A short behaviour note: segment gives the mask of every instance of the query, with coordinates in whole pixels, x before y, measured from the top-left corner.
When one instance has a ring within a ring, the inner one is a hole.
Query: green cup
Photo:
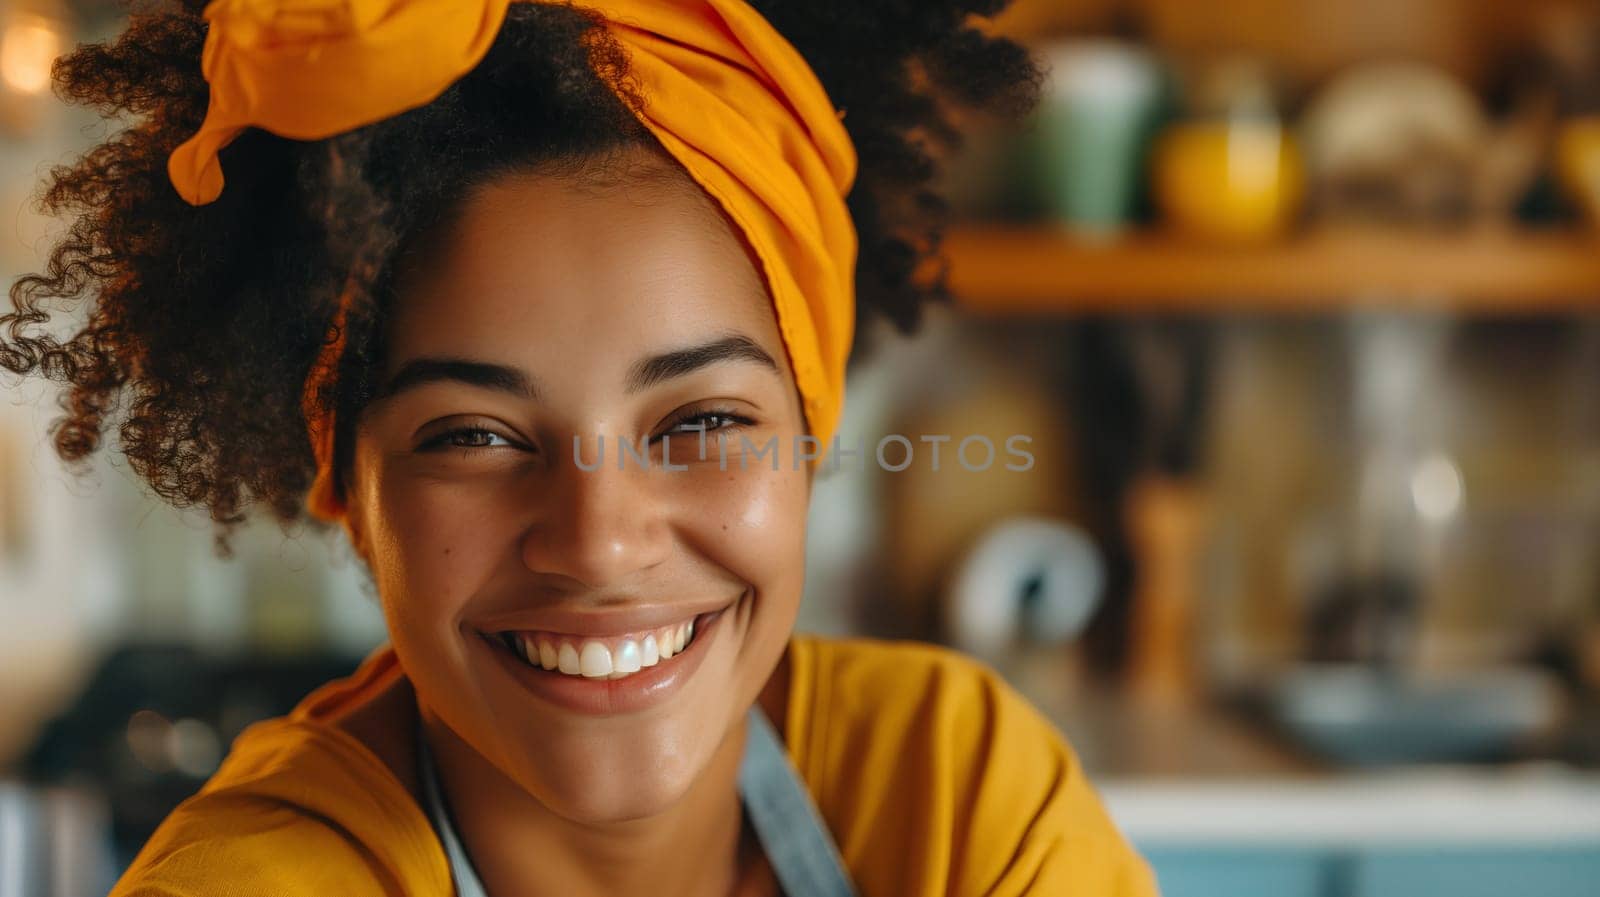
[[[1107,40],[1081,40],[1054,45],[1040,54],[1049,77],[1034,124],[1032,151],[1039,208],[1080,235],[1091,238],[1110,238],[1124,231],[1135,218],[1147,153],[1157,123],[1163,92],[1161,68],[1150,53],[1133,45]]]

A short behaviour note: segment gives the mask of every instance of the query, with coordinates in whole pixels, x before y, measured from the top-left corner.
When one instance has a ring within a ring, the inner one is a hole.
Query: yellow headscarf
[[[854,147],[823,87],[799,52],[744,0],[579,0],[571,5],[597,11],[630,58],[630,72],[642,98],[641,121],[739,226],[762,263],[811,434],[826,453],[842,410],[845,366],[853,336],[856,234],[844,200],[857,173]],[[480,61],[497,35],[511,0],[214,0],[203,11],[209,25],[201,66],[212,93],[201,130],[172,153],[167,169],[178,192],[195,206],[216,200],[224,184],[217,153],[250,125],[292,139],[317,140],[372,123],[430,102]],[[333,482],[333,425],[314,407],[313,392],[332,374],[342,343],[336,337],[308,377],[304,402],[318,469],[306,506],[317,517],[337,520],[346,510]]]

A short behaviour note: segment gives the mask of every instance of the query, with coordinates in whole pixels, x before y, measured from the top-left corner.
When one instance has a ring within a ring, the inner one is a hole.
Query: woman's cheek
[[[403,616],[454,617],[467,602],[476,583],[493,571],[509,529],[515,525],[505,490],[485,488],[483,484],[424,480],[393,474],[387,477],[376,508],[377,529],[382,534],[378,541],[381,592],[396,599],[388,610]]]
[[[779,587],[803,567],[806,512],[809,498],[804,471],[792,471],[783,465],[776,471],[764,466],[747,470],[707,471],[705,475],[685,475],[684,505],[697,524],[689,529],[699,533],[703,551],[721,566],[762,589]]]

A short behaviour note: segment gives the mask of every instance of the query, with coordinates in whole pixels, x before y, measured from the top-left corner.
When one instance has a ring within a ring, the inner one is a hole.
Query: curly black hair
[[[77,214],[42,271],[20,278],[10,290],[14,311],[0,316],[0,365],[17,375],[39,375],[67,385],[52,433],[57,453],[69,463],[84,463],[114,423],[122,452],[158,496],[178,507],[204,506],[218,525],[218,549],[254,503],[264,503],[285,526],[300,519],[314,468],[301,401],[304,383],[328,336],[342,294],[351,302],[336,384],[316,399],[335,412],[338,464],[348,464],[351,431],[383,356],[381,326],[396,270],[449,218],[471,188],[512,170],[576,170],[653,139],[611,84],[626,83],[627,57],[590,10],[549,3],[513,3],[492,48],[477,67],[426,106],[326,140],[296,142],[252,127],[221,152],[228,185],[217,201],[197,208],[182,200],[167,177],[167,158],[203,121],[209,92],[200,70],[205,0],[185,0],[130,10],[127,28],[112,41],[83,45],[54,63],[56,94],[131,124],[44,179],[38,202],[49,215]],[[962,106],[1020,115],[1036,102],[1041,74],[1021,46],[981,30],[973,17],[994,17],[1008,0],[751,0],[809,61],[844,118],[859,155],[859,170],[848,201],[859,235],[857,334],[851,367],[866,353],[869,320],[879,315],[907,334],[918,326],[923,302],[947,299],[938,257],[945,207],[935,188],[939,157],[960,142],[950,114]],[[52,308],[85,313],[81,329],[63,342],[46,331]]]

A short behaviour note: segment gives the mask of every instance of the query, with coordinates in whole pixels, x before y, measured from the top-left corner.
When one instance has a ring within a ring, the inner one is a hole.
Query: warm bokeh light
[[[41,94],[49,87],[51,66],[54,60],[62,51],[62,39],[58,24],[42,17],[24,16],[7,23],[0,37],[0,80],[11,90],[27,94]]]

